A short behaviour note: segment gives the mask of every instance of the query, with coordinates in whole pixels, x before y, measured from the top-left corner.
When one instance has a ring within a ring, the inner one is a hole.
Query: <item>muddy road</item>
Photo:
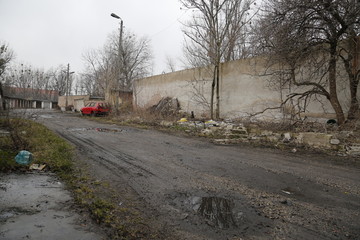
[[[348,159],[314,154],[281,152],[282,151],[242,146],[218,146],[204,140],[170,135],[153,130],[148,130],[98,123],[75,115],[56,112],[40,112],[36,119],[75,145],[92,169],[94,174],[98,179],[109,182],[116,189],[118,194],[127,194],[131,192],[137,196],[133,204],[151,220],[152,227],[159,229],[165,239],[360,239],[360,171],[358,167],[337,163]]]

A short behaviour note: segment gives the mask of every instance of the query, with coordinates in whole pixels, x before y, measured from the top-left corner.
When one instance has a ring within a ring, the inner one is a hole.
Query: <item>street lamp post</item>
[[[111,16],[117,19],[120,19],[120,28],[119,43],[119,59],[121,59],[122,49],[122,43],[123,27],[123,20],[117,15],[113,13],[111,13]]]
[[[118,53],[119,59],[119,65],[118,69],[119,73],[119,81],[115,86],[116,92],[117,90],[117,95],[115,101],[115,108],[116,114],[118,113],[119,101],[119,82],[121,81],[122,73],[122,54],[123,50],[122,47],[123,29],[123,20],[117,15],[113,13],[111,13],[111,17],[113,17],[117,19],[120,19],[120,26],[119,43]]]

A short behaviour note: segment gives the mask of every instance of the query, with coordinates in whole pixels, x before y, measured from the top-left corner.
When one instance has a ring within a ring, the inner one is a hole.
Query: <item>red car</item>
[[[109,114],[111,110],[109,104],[105,102],[89,102],[87,103],[86,103],[85,107],[81,108],[80,113],[81,111],[81,115],[89,115],[93,116],[100,115],[105,115]]]

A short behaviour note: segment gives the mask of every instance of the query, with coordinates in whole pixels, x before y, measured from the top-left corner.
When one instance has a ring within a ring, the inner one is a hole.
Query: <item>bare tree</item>
[[[8,45],[4,43],[0,43],[0,94],[1,104],[1,108],[5,110],[6,108],[6,104],[4,96],[2,81],[3,81],[3,74],[10,61],[12,60],[14,55],[12,50],[10,49],[9,49]]]
[[[8,67],[6,72],[3,75],[4,85],[9,86],[21,88],[29,88],[41,90],[54,90],[58,91],[60,95],[64,94],[66,91],[66,69],[62,64],[56,68],[52,68],[46,71],[45,70],[21,63],[20,64],[16,63],[18,64],[13,64]],[[71,85],[72,79],[70,79],[70,87]],[[32,92],[36,94],[36,90]]]
[[[242,37],[243,29],[249,19],[246,16],[254,0],[180,0],[184,7],[195,10],[192,19],[184,25],[183,31],[187,39],[184,46],[184,55],[191,67],[201,67],[210,65],[213,66],[210,111],[211,118],[213,118],[214,110],[214,95],[216,90],[216,108],[215,117],[220,118],[220,97],[219,93],[220,67],[221,62],[233,60],[243,55],[239,49],[241,49],[239,42],[243,41]]]
[[[124,32],[121,45],[123,46],[119,46],[119,38],[117,32],[110,35],[108,40],[100,50],[91,50],[83,54],[83,59],[86,64],[86,71],[81,76],[79,83],[79,88],[83,89],[87,93],[100,96],[104,96],[107,89],[126,90],[132,90],[132,85],[134,80],[149,75],[152,67],[152,54],[149,40],[146,38],[138,38],[136,35],[129,32]],[[120,52],[122,56],[118,56]],[[118,49],[121,47],[121,51]]]
[[[166,67],[166,71],[171,72],[175,72],[176,70],[176,64],[174,59],[169,55],[167,55],[165,61]]]
[[[342,80],[348,82],[351,101],[347,119],[354,119],[359,111],[359,105],[357,97],[357,91],[360,78],[359,63],[359,38],[360,16],[360,2],[355,0],[268,0],[264,8],[263,15],[257,24],[256,34],[253,43],[258,45],[258,54],[265,54],[270,56],[272,66],[278,66],[270,69],[276,69],[273,80],[281,87],[287,86],[299,87],[283,100],[287,101],[294,98],[302,98],[306,99],[310,97],[323,96],[329,101],[336,114],[338,123],[342,125],[345,121],[345,114],[339,100],[337,89]],[[342,74],[339,68],[339,64],[343,64],[347,74]]]
[[[118,79],[118,86],[124,90],[131,90],[134,80],[148,76],[152,71],[153,60],[151,48],[150,41],[147,37],[143,37],[139,38],[133,33],[130,31],[128,31],[123,34],[122,42],[122,46],[119,45],[118,37],[117,34],[110,36],[108,44],[109,48],[113,48],[112,54],[115,55],[120,52],[121,53],[120,60],[120,79]],[[114,57],[115,61],[119,61],[119,58],[115,58]],[[117,63],[113,63],[115,67]],[[120,46],[122,51],[119,51]]]
[[[115,57],[109,46],[105,46],[101,49],[97,50],[91,50],[87,52],[82,56],[86,64],[86,72],[82,74],[81,82],[83,87],[88,94],[100,96],[104,96],[105,92],[109,85],[116,77]]]
[[[11,60],[13,59],[14,55],[13,51],[11,50],[7,44],[3,43],[0,42],[0,78],[4,72],[6,68]]]

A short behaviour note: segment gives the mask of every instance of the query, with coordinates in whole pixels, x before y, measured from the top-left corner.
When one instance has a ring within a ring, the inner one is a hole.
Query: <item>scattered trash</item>
[[[296,147],[295,149],[294,147],[291,151],[292,153],[296,153],[297,151]]]
[[[188,121],[187,118],[182,118],[177,122],[187,122]]]
[[[10,136],[10,132],[5,130],[1,130],[0,128],[0,137],[5,137]]]
[[[219,125],[219,123],[213,120],[208,120],[210,121],[206,121],[205,124],[207,127],[211,126],[218,127]]]
[[[32,153],[29,152],[25,150],[23,150],[19,152],[15,158],[16,163],[23,165],[28,165],[31,161],[32,163],[33,158]]]
[[[337,122],[335,119],[331,119],[327,120],[326,124],[330,125],[334,125],[338,123]]]
[[[31,170],[37,170],[41,171],[47,166],[44,164],[33,164],[28,168]]]
[[[283,142],[286,143],[290,142],[291,138],[291,134],[289,133],[284,133],[284,135]]]
[[[335,138],[334,138],[330,140],[330,144],[335,145],[339,145],[340,144],[340,140]]]
[[[293,194],[291,192],[283,190],[280,190],[284,193],[289,195]]]

